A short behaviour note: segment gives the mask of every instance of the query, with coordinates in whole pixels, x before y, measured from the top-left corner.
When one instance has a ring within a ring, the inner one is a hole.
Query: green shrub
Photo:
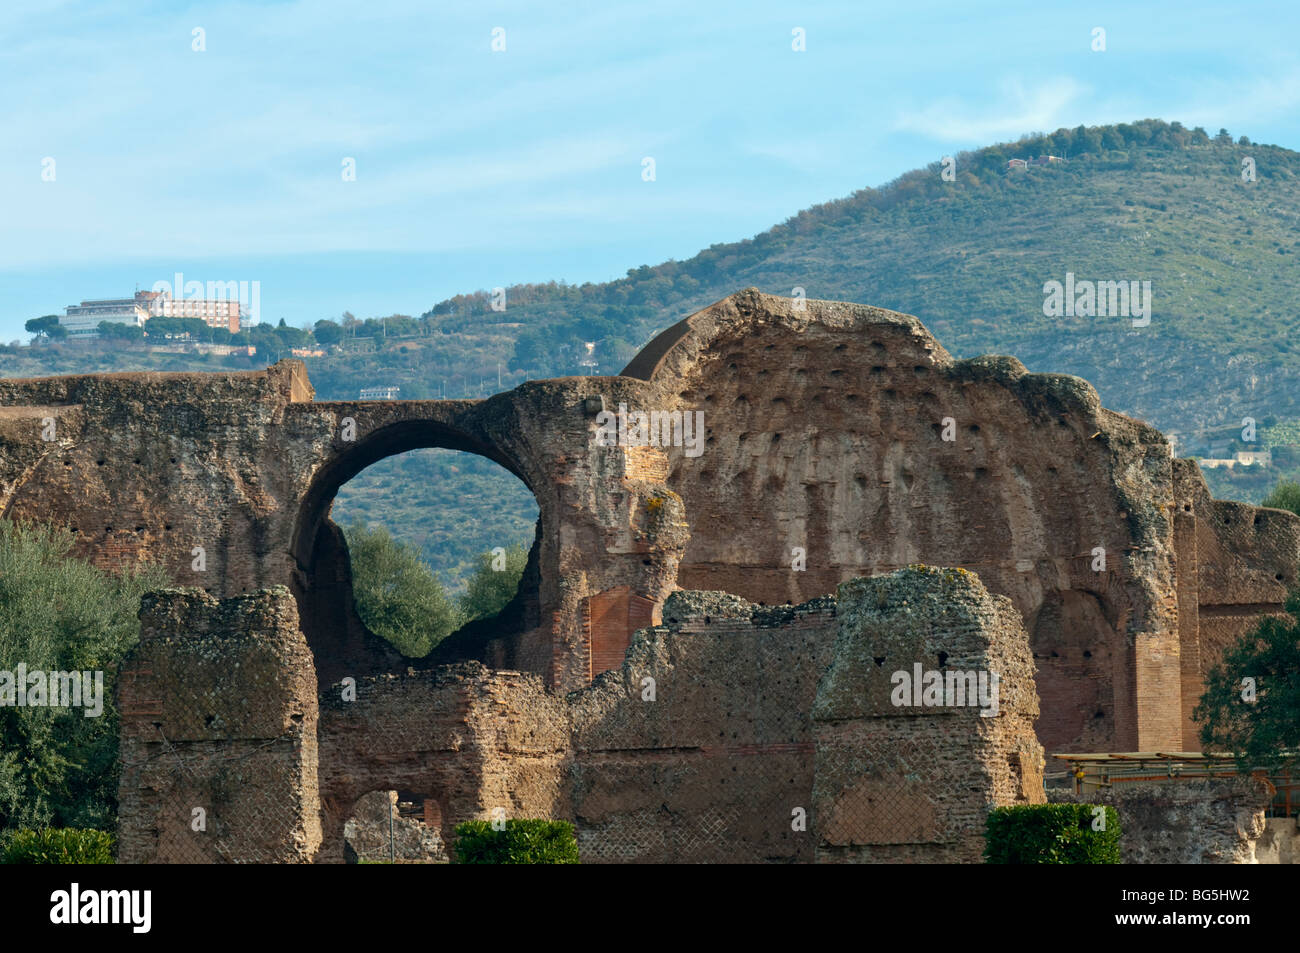
[[[115,700],[117,670],[124,656],[138,642],[140,630],[138,615],[142,593],[168,584],[168,578],[158,567],[109,573],[72,556],[76,538],[65,528],[0,520],[0,671],[13,672],[23,663],[29,671],[104,671],[101,716],[86,717],[87,708],[47,706],[0,706],[0,833],[51,828],[110,829],[116,824],[119,771],[119,723]]]
[[[100,830],[71,828],[46,828],[39,830],[22,829],[8,836],[0,852],[0,864],[114,864],[115,838],[113,834]]]
[[[1265,507],[1287,510],[1300,515],[1300,483],[1287,480],[1280,480],[1260,504]]]
[[[1001,807],[992,811],[987,818],[985,858],[987,863],[1020,864],[1116,864],[1121,863],[1119,844],[1121,830],[1116,811],[1110,807],[1104,807],[1104,818],[1093,813],[1097,806],[1084,804],[1045,804]],[[1102,829],[1094,829],[1095,820]]]
[[[488,821],[469,821],[456,826],[455,862],[463,864],[573,864],[580,863],[574,827],[570,822],[538,819],[512,819],[506,821],[502,830],[496,830]]]

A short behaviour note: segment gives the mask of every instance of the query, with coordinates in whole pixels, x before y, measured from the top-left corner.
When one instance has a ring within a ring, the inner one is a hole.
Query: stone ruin
[[[795,607],[760,607],[725,593],[677,592],[665,601],[665,623],[639,631],[619,669],[603,673],[589,687],[563,695],[547,690],[540,676],[465,663],[361,679],[354,692],[317,691],[291,593],[283,586],[221,601],[195,590],[167,590],[145,598],[143,641],[129,664],[121,700],[136,710],[155,700],[153,714],[124,721],[119,859],[125,862],[342,861],[348,849],[348,817],[360,812],[373,832],[376,803],[398,798],[388,785],[438,806],[440,842],[451,842],[455,824],[470,818],[549,817],[574,819],[585,862],[979,861],[984,815],[992,804],[1042,801],[1042,750],[1032,733],[1038,705],[1027,637],[1009,599],[989,595],[973,574],[919,567],[840,585],[838,594]],[[920,665],[937,671],[943,658],[949,671],[997,671],[1001,676],[996,718],[973,706],[896,707],[890,703],[890,673]],[[196,805],[205,810],[203,830],[190,824]]]
[[[75,532],[78,553],[103,566],[158,561],[181,587],[145,598],[142,642],[120,673],[123,860],[343,860],[345,823],[360,799],[378,790],[437,804],[442,841],[461,820],[500,814],[574,819],[584,860],[970,860],[987,806],[1041,798],[1041,751],[1198,750],[1191,713],[1207,670],[1261,615],[1278,612],[1300,566],[1300,517],[1210,497],[1194,461],[1175,459],[1159,431],[1102,408],[1092,387],[1075,377],[1029,373],[1012,357],[953,360],[914,317],[860,305],[776,298],[749,289],[664,330],[617,376],[532,381],[483,401],[316,402],[302,362],[247,373],[82,375],[0,381],[0,515],[58,522]],[[356,617],[345,540],[328,515],[337,488],[380,458],[425,446],[480,453],[517,475],[538,499],[539,525],[518,595],[496,619],[468,625],[413,668]],[[1003,671],[1000,714],[898,709],[883,692],[900,652],[927,668]],[[599,439],[601,428],[618,410],[702,414],[704,442]]]

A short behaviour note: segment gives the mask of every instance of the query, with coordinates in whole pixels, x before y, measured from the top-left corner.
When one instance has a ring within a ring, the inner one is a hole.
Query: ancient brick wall
[[[438,805],[441,839],[452,844],[455,826],[465,820],[494,817],[544,817],[563,816],[560,775],[568,744],[567,719],[562,696],[549,695],[537,675],[487,669],[479,663],[472,662],[425,671],[357,679],[352,698],[341,683],[322,688],[319,751],[323,844],[319,860],[338,863],[343,857],[343,828],[360,798],[376,790],[398,790],[411,801],[431,800]]]
[[[696,461],[674,451],[670,483],[683,498],[693,531],[678,576],[682,587],[730,590],[753,600],[798,601],[832,589],[840,580],[884,572],[918,561],[961,566],[978,573],[992,590],[1011,597],[1032,635],[1046,702],[1039,736],[1053,749],[1173,742],[1177,728],[1152,715],[1172,693],[1179,713],[1175,613],[1166,593],[1173,581],[1172,528],[1159,486],[1170,484],[1169,446],[1157,431],[1102,410],[1094,390],[1076,377],[1028,374],[1014,358],[953,361],[915,318],[876,309],[818,302],[797,311],[792,302],[760,295],[735,296],[689,319],[694,329],[668,352],[652,375],[685,404],[704,408],[711,443]],[[804,571],[791,571],[796,546],[807,555]],[[1108,556],[1105,570],[1093,570],[1096,546]],[[1144,698],[1144,724],[1134,700]]]
[[[1190,716],[1203,690],[1204,674],[1219,663],[1225,650],[1256,625],[1262,615],[1282,614],[1280,594],[1297,585],[1300,561],[1300,522],[1289,512],[1212,499],[1199,469],[1192,461],[1176,461],[1175,512],[1180,526],[1178,556],[1186,570],[1179,573],[1178,581],[1183,700],[1183,749],[1200,750],[1198,730]]]
[[[404,797],[437,801],[445,840],[462,820],[494,817],[562,817],[576,820],[583,861],[812,860],[809,836],[790,831],[790,809],[810,802],[812,751],[808,714],[824,654],[833,633],[833,603],[768,612],[723,594],[677,593],[668,601],[669,623],[638,639],[617,671],[606,672],[589,688],[565,697],[547,692],[536,675],[489,670],[475,663],[359,680],[354,700],[345,700],[341,684],[321,691],[320,766],[325,846],[320,859],[339,860],[341,828],[359,796],[377,789],[401,789]],[[648,698],[644,678],[656,680]]]
[[[385,456],[421,447],[442,447],[485,455],[523,479],[538,499],[540,534],[526,578],[535,584],[509,629],[450,644],[457,658],[490,658],[572,688],[587,683],[589,666],[581,613],[586,597],[624,587],[658,606],[671,588],[687,530],[679,499],[653,478],[647,460],[664,455],[651,447],[629,457],[628,448],[599,446],[583,399],[600,386],[614,399],[635,402],[642,383],[609,378],[530,383],[485,401],[315,402],[301,361],[284,361],[262,372],[198,374],[124,374],[0,380],[0,516],[54,521],[74,530],[77,552],[105,567],[148,560],[162,564],[180,584],[224,597],[280,584],[292,589],[323,679],[397,670],[402,663],[387,645],[367,632],[352,606],[345,542],[328,518],[330,504],[341,483]]]
[[[314,859],[321,843],[317,747],[317,685],[311,654],[299,630],[294,600],[285,587],[219,600],[198,590],[165,590],[144,596],[141,641],[124,662],[119,687],[122,774],[120,779],[118,860],[127,863],[298,862]]]
[[[954,361],[914,317],[836,302],[798,302],[748,291],[733,295],[663,333],[625,371],[658,385],[661,405],[703,409],[708,436],[704,454],[694,458],[673,447],[668,483],[683,499],[692,533],[677,578],[684,588],[726,590],[763,603],[798,602],[829,591],[846,578],[879,574],[917,561],[959,566],[975,571],[991,590],[1012,599],[1032,637],[1043,706],[1038,736],[1051,751],[1182,748],[1192,686],[1180,650],[1180,625],[1193,625],[1199,608],[1181,601],[1178,540],[1199,539],[1201,582],[1232,605],[1214,605],[1206,636],[1218,644],[1280,604],[1300,562],[1300,518],[1237,504],[1193,507],[1191,530],[1178,535],[1176,465],[1159,431],[1103,409],[1093,388],[1076,377],[1030,373],[1012,357]],[[1217,559],[1224,546],[1245,558]],[[1224,521],[1235,506],[1241,517]]]
[[[881,578],[842,583],[836,596],[793,607],[764,608],[723,593],[678,592],[664,606],[665,625],[639,633],[623,668],[571,697],[575,719],[571,798],[584,862],[977,862],[981,853],[983,820],[990,806],[1040,801],[1043,753],[1032,732],[1037,706],[1027,635],[1009,600],[992,598],[972,574],[909,568]],[[1002,675],[999,713],[986,719],[973,708],[916,711],[892,705],[889,673],[918,661],[933,669],[992,668]]]
[[[289,446],[279,446],[286,406],[311,397],[302,363],[285,362],[258,373],[81,375],[34,379],[0,379],[0,485],[0,512],[9,517],[51,519],[73,529],[78,553],[106,566],[146,559],[164,564],[178,581],[226,595],[289,582],[281,567],[272,566],[257,543],[283,515],[286,498],[274,491],[293,479],[286,469],[301,461]],[[204,572],[192,571],[195,546],[205,547]],[[46,417],[52,421],[48,432],[41,425]]]
[[[1042,775],[1044,755],[1032,728],[1038,713],[1033,661],[1021,620],[1006,597],[992,597],[974,575],[961,570],[919,569],[842,583],[839,589],[839,626],[831,665],[820,685],[814,709],[816,751],[814,803],[819,835],[817,858],[820,862],[981,862],[984,819],[992,806],[1043,802]],[[916,671],[938,673],[944,680],[943,691],[925,698],[915,676]],[[978,687],[980,674],[999,676],[984,694],[962,697],[972,674]]]
[[[761,608],[724,593],[675,593],[664,606],[664,624],[640,631],[620,666],[576,693],[556,694],[535,674],[488,669],[476,662],[343,681],[317,689],[288,589],[269,590],[221,601],[193,589],[152,594],[145,605],[147,636],[125,666],[122,681],[124,771],[121,792],[121,858],[128,862],[345,860],[345,824],[377,792],[395,791],[403,801],[435,805],[439,841],[454,845],[454,826],[473,818],[552,817],[574,820],[583,862],[761,862],[970,860],[988,807],[1039,797],[1042,754],[1031,729],[1036,706],[1027,638],[1006,599],[993,600],[970,574],[907,569],[884,579],[847,583],[838,595],[794,607]],[[946,665],[996,666],[1004,677],[996,718],[971,710],[932,718],[880,707],[879,639],[919,657],[951,649]],[[924,800],[933,827],[918,834],[908,813]],[[926,762],[924,780],[893,770],[917,758]],[[206,810],[206,830],[189,829],[193,807]],[[873,837],[905,850],[870,850]]]
[[[835,600],[822,599],[793,608],[763,609],[725,593],[674,592],[664,606],[664,625],[639,632],[622,667],[598,678],[591,688],[572,695],[572,757],[568,786],[583,862],[812,862],[815,836],[811,820],[794,830],[795,812],[811,813],[814,757],[811,711],[819,679],[828,662],[835,631]]]
[[[485,455],[523,479],[537,497],[541,517],[522,592],[504,616],[448,639],[424,665],[466,660],[535,673],[550,687],[583,688],[675,587],[725,591],[765,604],[800,603],[833,592],[839,582],[920,562],[962,566],[1010,600],[1024,619],[1038,665],[1039,739],[1052,751],[1197,748],[1189,716],[1204,672],[1260,615],[1278,611],[1300,565],[1300,517],[1210,499],[1192,463],[1172,460],[1159,432],[1101,408],[1094,389],[1077,378],[1029,373],[1012,357],[954,361],[914,317],[858,305],[782,299],[745,290],[664,331],[621,375],[531,382],[483,401],[316,402],[303,365],[295,360],[251,373],[85,375],[0,382],[0,516],[56,521],[75,530],[78,552],[104,565],[155,559],[184,584],[224,597],[282,584],[292,591],[321,682],[401,671],[405,663],[355,617],[345,542],[327,516],[337,487],[382,457],[422,447],[442,447]],[[702,447],[603,446],[596,414],[623,405],[633,410],[702,411],[706,430]],[[591,617],[627,593],[628,610]]]

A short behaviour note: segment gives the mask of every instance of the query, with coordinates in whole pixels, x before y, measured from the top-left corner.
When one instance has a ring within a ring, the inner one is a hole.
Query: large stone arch
[[[343,448],[316,471],[300,502],[290,548],[301,566],[312,549],[314,535],[338,489],[369,466],[385,458],[413,450],[435,448],[469,452],[491,459],[519,478],[532,491],[527,468],[497,446],[484,443],[469,434],[436,418],[422,417],[407,417],[380,426],[349,441],[341,441]]]
[[[575,378],[561,381],[530,383],[483,401],[311,402],[290,409],[291,423],[315,448],[310,467],[294,490],[295,516],[287,548],[296,593],[311,593],[314,574],[326,573],[325,586],[342,582],[341,538],[323,516],[336,487],[377,459],[418,447],[441,447],[474,453],[496,461],[531,489],[539,507],[538,530],[521,594],[494,624],[472,624],[444,641],[422,665],[474,659],[496,667],[539,673],[552,686],[569,689],[585,685],[591,679],[590,602],[603,593],[628,590],[657,609],[675,585],[676,565],[687,534],[679,499],[667,491],[660,474],[666,467],[644,467],[646,453],[663,456],[657,449],[602,446],[595,438],[595,413],[589,405],[631,390],[636,384],[612,379]],[[337,629],[326,650],[365,673],[391,669],[392,660],[374,655],[356,633]],[[302,600],[306,628],[316,626],[312,599]],[[327,685],[340,668],[330,661],[320,681]],[[624,619],[622,639],[630,639],[634,619]]]
[[[485,454],[521,477],[541,508],[536,619],[501,639],[478,630],[451,641],[429,664],[467,659],[537,674],[551,690],[585,686],[674,588],[724,590],[761,603],[801,602],[833,590],[843,579],[888,571],[908,562],[962,566],[1012,601],[1038,640],[1081,612],[1110,649],[1114,730],[1088,741],[1067,733],[1042,738],[1049,749],[1079,743],[1114,750],[1168,750],[1196,745],[1189,714],[1208,666],[1264,613],[1278,611],[1300,563],[1300,521],[1292,514],[1212,500],[1192,461],[1175,461],[1157,430],[1102,408],[1094,390],[1078,378],[1030,373],[1014,358],[952,359],[914,317],[860,305],[774,297],[748,289],[715,303],[661,334],[617,376],[534,381],[479,401],[318,402],[298,360],[248,373],[83,375],[0,381],[0,514],[75,527],[77,552],[104,566],[160,561],[178,583],[227,599],[278,585],[302,590],[304,572],[341,571],[336,540],[322,539],[320,509],[340,479],[373,458],[417,443]],[[604,446],[594,439],[597,414],[624,405],[645,410],[704,411],[707,436],[703,456],[691,456],[681,447]],[[361,673],[387,665],[339,651]],[[1045,715],[1071,699],[1048,692],[1041,701]],[[345,417],[356,422],[357,442],[340,439]],[[944,418],[953,420],[956,440],[944,440]],[[795,547],[805,550],[806,566],[795,568]],[[1107,556],[1104,569],[1093,568],[1098,547]]]
[[[340,529],[327,515],[339,488],[381,459],[414,450],[435,448],[469,452],[493,460],[518,478],[533,492],[528,466],[498,446],[433,415],[408,415],[358,432],[355,408],[344,408],[336,451],[314,474],[300,500],[290,542],[294,565],[293,589],[299,605],[301,625],[316,658],[318,679],[326,687],[345,675],[357,676],[404,668],[409,664],[365,627],[355,610],[347,545]],[[554,521],[552,513],[539,515],[538,527],[520,593],[493,624],[490,634],[482,625],[456,639],[462,653],[491,653],[506,667],[505,649],[539,626],[542,612],[539,592],[542,552],[541,526]],[[552,505],[549,497],[543,493],[538,508]],[[552,554],[547,553],[548,571],[556,571]],[[354,439],[343,438],[343,421],[350,421],[348,435]],[[491,644],[478,652],[474,650],[484,642]]]

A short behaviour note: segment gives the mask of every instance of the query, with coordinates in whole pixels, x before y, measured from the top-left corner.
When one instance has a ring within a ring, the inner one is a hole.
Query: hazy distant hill
[[[952,354],[1013,353],[1032,370],[1078,374],[1096,385],[1105,405],[1184,436],[1183,450],[1225,450],[1246,416],[1281,425],[1300,417],[1300,349],[1293,337],[1300,318],[1300,153],[1153,121],[1054,132],[955,156],[955,181],[945,181],[943,162],[806,211],[748,241],[713,246],[689,260],[631,269],[626,278],[604,284],[518,286],[507,289],[505,311],[493,311],[487,292],[468,294],[437,303],[418,319],[397,322],[409,336],[347,342],[376,350],[307,360],[320,399],[351,397],[365,384],[399,384],[407,397],[475,396],[525,378],[581,374],[586,342],[595,341],[599,373],[616,373],[657,330],[737,289],[753,285],[766,292],[869,303],[918,315]],[[1151,324],[1138,328],[1126,317],[1046,317],[1043,284],[1065,280],[1067,271],[1080,280],[1152,282]],[[378,464],[349,485],[348,501],[364,495],[370,514],[407,531],[428,519],[417,506],[424,484],[475,487],[478,477],[431,462],[428,480],[398,484]],[[52,346],[33,356],[0,355],[4,375],[152,367],[212,369],[224,361],[100,351],[92,355]],[[450,522],[423,535],[441,541],[430,557],[447,569],[456,564],[454,501],[435,508]],[[526,493],[482,514],[500,517],[497,536],[526,523]],[[1062,161],[1007,171],[1007,159],[1062,156]],[[1258,499],[1268,475],[1238,495]]]
[[[532,346],[542,319],[564,311],[559,301],[583,302],[589,314],[601,299],[612,309],[652,302],[662,324],[745,285],[784,295],[801,286],[809,296],[869,303],[918,315],[953,354],[1014,353],[1033,370],[1077,373],[1096,385],[1106,406],[1145,418],[1164,429],[1185,430],[1233,424],[1242,416],[1300,416],[1300,348],[1293,339],[1300,312],[1300,154],[1274,147],[1240,145],[1157,123],[1140,124],[1066,133],[956,157],[956,182],[942,181],[940,165],[907,174],[888,186],[814,208],[748,242],[713,247],[688,261],[638,270],[621,282],[581,289],[549,289],[509,312],[529,328],[520,345],[525,362],[546,349]],[[1043,315],[1044,282],[1064,281],[1067,272],[1089,280],[1150,280],[1154,291],[1151,324],[1143,329],[1122,318],[1048,318]],[[1069,154],[1070,162],[1005,172],[1008,157]],[[552,319],[561,341],[593,334],[576,320]],[[1255,182],[1242,181],[1242,159],[1254,159]],[[631,319],[638,340],[654,328]]]

